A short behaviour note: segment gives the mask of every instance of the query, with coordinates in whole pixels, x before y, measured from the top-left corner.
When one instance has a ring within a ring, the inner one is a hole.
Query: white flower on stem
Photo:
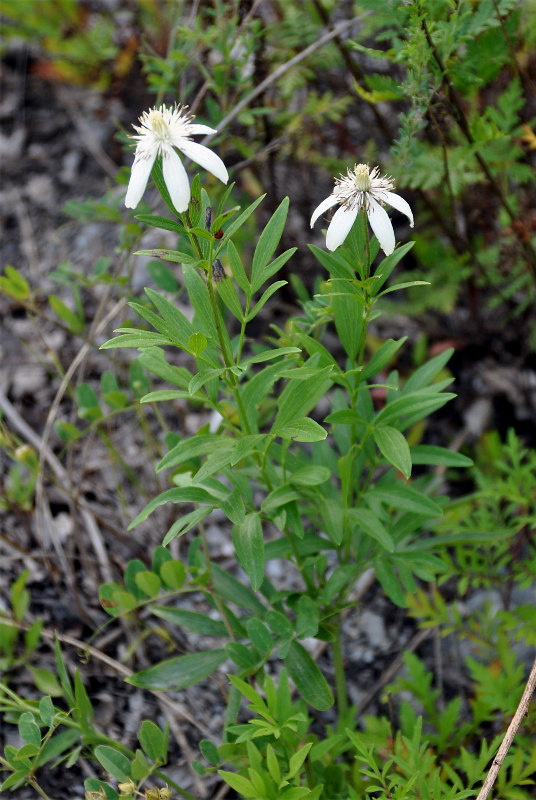
[[[152,168],[157,156],[162,156],[162,168],[164,180],[173,204],[178,212],[186,212],[190,199],[190,186],[188,176],[175,148],[226,184],[228,180],[228,172],[222,160],[208,148],[191,140],[192,135],[216,133],[215,130],[205,125],[192,122],[194,117],[186,113],[185,107],[178,105],[171,107],[161,105],[143,113],[139,119],[141,126],[133,126],[138,133],[130,138],[137,140],[137,145],[125,202],[126,208],[136,208],[145,190]]]
[[[314,211],[310,221],[311,228],[320,215],[336,204],[340,206],[335,213],[328,227],[325,246],[332,252],[345,241],[360,211],[365,212],[371,227],[384,253],[388,255],[394,251],[395,241],[393,226],[382,204],[390,205],[407,216],[412,228],[414,223],[412,212],[408,203],[397,194],[392,192],[394,184],[391,178],[379,176],[379,167],[374,167],[371,171],[367,164],[356,164],[353,170],[348,169],[347,175],[335,180],[335,187],[332,194],[321,203]]]

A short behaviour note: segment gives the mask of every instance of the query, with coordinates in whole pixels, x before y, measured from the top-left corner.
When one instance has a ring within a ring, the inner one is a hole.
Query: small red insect
[[[220,229],[214,233],[214,237],[217,239],[221,239],[223,237],[224,233],[222,229]]]

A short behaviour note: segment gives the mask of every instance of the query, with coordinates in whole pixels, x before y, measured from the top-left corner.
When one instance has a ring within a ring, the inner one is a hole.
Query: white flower
[[[187,210],[190,198],[190,186],[188,176],[175,148],[207,170],[224,183],[228,182],[228,173],[223,161],[208,148],[191,140],[192,135],[216,133],[214,129],[202,124],[193,123],[193,117],[185,112],[185,108],[179,105],[172,107],[161,106],[145,112],[139,119],[141,127],[133,125],[138,134],[131,137],[137,141],[135,156],[125,200],[126,208],[136,208],[145,190],[155,160],[159,154],[162,158],[163,176],[173,204],[179,213]]]
[[[366,213],[371,227],[384,253],[389,256],[395,249],[395,238],[393,228],[387,213],[382,206],[387,203],[407,216],[412,228],[414,223],[412,212],[408,203],[398,195],[390,191],[395,187],[391,178],[379,176],[379,167],[374,167],[371,171],[367,164],[356,164],[353,171],[348,170],[347,175],[335,180],[335,187],[332,194],[317,207],[312,215],[310,225],[313,226],[318,217],[334,205],[339,204],[340,208],[336,211],[328,227],[325,246],[332,251],[344,242],[359,212],[363,209]]]

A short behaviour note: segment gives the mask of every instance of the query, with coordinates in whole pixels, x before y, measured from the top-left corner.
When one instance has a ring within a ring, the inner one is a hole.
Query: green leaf
[[[221,298],[223,302],[236,319],[242,321],[244,315],[236,289],[233,282],[230,278],[225,278],[216,284],[216,289],[217,293]]]
[[[178,251],[158,248],[154,249],[138,251],[134,251],[134,255],[142,255],[147,256],[185,265],[190,265],[198,262],[199,258],[187,253]]]
[[[443,510],[436,502],[419,491],[399,481],[391,483],[389,486],[374,487],[368,490],[365,496],[368,500],[379,500],[390,506],[414,513],[423,514],[434,517],[443,515]]]
[[[109,340],[101,345],[99,349],[112,349],[117,347],[144,348],[159,346],[172,345],[173,343],[169,338],[159,333],[150,331],[136,330],[132,332],[125,332],[126,329],[120,328],[113,332],[122,334]]]
[[[410,447],[411,460],[414,465],[438,465],[448,467],[459,467],[461,468],[473,466],[473,460],[461,454],[442,447],[429,445],[415,445]]]
[[[367,425],[367,421],[356,411],[353,409],[340,409],[329,414],[324,421],[330,424],[352,424]]]
[[[331,303],[334,315],[335,326],[341,343],[348,357],[353,361],[355,360],[360,347],[363,328],[363,304],[360,298],[354,294],[336,294],[331,297]]]
[[[139,559],[131,559],[126,566],[124,574],[125,584],[128,591],[138,600],[144,600],[146,596],[144,591],[139,586],[137,580],[138,574],[147,572],[147,568],[143,562]]]
[[[288,211],[289,203],[288,197],[285,197],[265,227],[259,238],[253,257],[251,279],[252,291],[256,292],[264,282],[263,273],[274,253],[279,243],[284,227]]]
[[[292,641],[284,661],[289,673],[299,692],[306,702],[317,710],[326,710],[333,705],[333,696],[325,678],[319,668],[304,647],[296,641]]]
[[[252,617],[247,624],[247,631],[252,644],[264,655],[270,653],[273,645],[273,638],[267,626],[260,620],[256,617]]]
[[[385,425],[372,428],[373,438],[380,451],[387,461],[391,464],[403,474],[405,478],[410,478],[412,466],[410,451],[407,441],[401,432],[393,427]]]
[[[162,229],[171,231],[179,234],[183,228],[182,224],[176,220],[171,220],[166,217],[148,214],[140,214],[135,217],[141,223]]]
[[[188,348],[193,355],[197,358],[206,348],[208,343],[205,335],[201,331],[191,335],[188,339]]]
[[[315,637],[318,631],[319,617],[319,609],[316,603],[308,595],[302,595],[298,603],[295,627],[296,635],[301,638]]]
[[[264,544],[261,520],[257,513],[249,513],[245,518],[242,524],[233,526],[232,538],[238,561],[248,576],[253,590],[258,590],[262,584],[264,575]]]
[[[218,504],[218,500],[203,488],[197,487],[186,487],[182,488],[175,488],[167,490],[151,500],[130,524],[127,529],[130,530],[141,522],[146,520],[153,511],[160,506],[168,502],[177,503],[194,502],[205,503],[213,507]]]
[[[184,278],[189,297],[196,314],[194,322],[200,326],[207,336],[215,340],[218,338],[216,324],[208,290],[205,282],[199,273],[195,269],[189,268],[184,270]],[[226,329],[222,328],[222,333],[225,333]]]
[[[79,317],[77,313],[73,311],[56,295],[49,295],[48,300],[49,304],[58,317],[67,325],[71,333],[76,334],[82,333],[85,329],[85,320]]]
[[[300,378],[300,368],[296,369],[296,379],[288,381],[278,400],[278,410],[272,430],[277,431],[306,416],[316,404],[320,398],[324,396],[332,382],[330,375],[333,368],[329,367],[318,368],[315,374],[302,380]],[[315,358],[315,356],[307,362],[306,366]]]
[[[100,419],[102,415],[97,395],[87,382],[77,385],[76,394],[78,406],[78,415],[82,418],[90,420],[90,421]]]
[[[320,485],[328,480],[331,476],[331,472],[329,468],[321,465],[308,465],[299,468],[290,474],[288,479],[291,484],[302,486],[315,486]]]
[[[166,761],[165,735],[158,725],[149,720],[144,720],[138,733],[138,738],[141,746],[148,757],[153,761],[162,763]]]
[[[356,521],[365,533],[380,543],[388,552],[393,552],[395,548],[392,538],[382,523],[373,512],[363,508],[352,508],[347,510],[346,514],[351,518]]]
[[[29,762],[28,767],[23,769],[17,770],[7,777],[0,787],[1,791],[15,786],[21,781],[24,781],[28,774],[31,768],[31,762]]]
[[[225,230],[225,239],[229,240],[233,235],[244,223],[266,196],[266,194],[263,194],[249,205]]]
[[[107,745],[100,745],[96,747],[94,752],[97,759],[104,769],[112,775],[117,781],[125,781],[129,779],[131,775],[130,770],[130,762],[128,758],[116,749]]]
[[[82,432],[73,424],[62,420],[57,420],[54,424],[54,428],[59,437],[66,442],[74,441],[78,439],[82,436]]]
[[[182,536],[201,522],[212,511],[211,507],[203,506],[187,514],[183,515],[170,527],[165,536],[162,543],[165,547],[168,545],[170,541],[178,536]]]
[[[23,740],[28,743],[39,747],[41,743],[41,734],[40,729],[36,722],[34,715],[30,712],[24,712],[19,718],[18,725],[19,733]]]
[[[266,611],[264,606],[250,589],[227,572],[223,570],[215,564],[211,564],[214,589],[223,599],[249,611],[263,619]]]
[[[324,440],[327,436],[327,432],[320,424],[308,417],[304,417],[277,429],[272,429],[271,433],[285,439],[292,439],[301,442],[315,442]]]
[[[65,664],[61,650],[61,646],[59,641],[56,637],[55,642],[55,657],[58,675],[65,697],[68,707],[71,708],[75,706],[75,699],[72,686]]]
[[[213,619],[207,615],[185,609],[173,608],[169,608],[165,606],[150,606],[151,613],[175,625],[179,625],[197,633],[220,637],[223,636],[228,636],[228,631],[223,622]]]
[[[292,247],[278,256],[265,267],[260,276],[261,284],[265,282],[284,266],[285,263],[290,259],[297,249],[296,247]]]
[[[289,761],[289,769],[284,778],[287,780],[295,776],[301,768],[313,744],[311,741],[302,747],[295,753],[291,757]]]
[[[254,787],[250,780],[241,775],[223,770],[218,770],[218,773],[223,780],[233,789],[245,798],[258,798],[258,792]]]
[[[160,314],[165,326],[162,332],[171,337],[173,342],[184,349],[188,341],[189,336],[196,332],[195,327],[175,305],[159,293],[147,287],[145,291],[147,295]],[[160,330],[157,324],[153,326]],[[188,274],[194,271],[187,270]]]
[[[39,704],[39,713],[42,721],[47,727],[51,727],[53,722],[55,710],[50,696],[45,696],[40,699]]]
[[[362,372],[362,378],[367,379],[375,375],[385,367],[407,339],[406,336],[397,341],[390,339],[384,342],[372,357],[368,363],[364,368]]]
[[[431,359],[412,373],[404,387],[404,393],[415,391],[424,388],[429,385],[438,374],[444,367],[454,352],[453,347],[448,349]]]
[[[224,649],[206,650],[173,658],[163,661],[149,668],[138,672],[125,680],[136,687],[154,690],[166,691],[182,689],[197,683],[215,670],[226,660],[227,654]]]
[[[264,350],[261,352],[249,357],[240,363],[242,367],[246,367],[252,364],[261,363],[290,354],[298,354],[302,351],[296,347],[282,347],[278,348],[271,348]]]
[[[152,261],[147,264],[147,269],[155,284],[161,289],[168,292],[173,293],[177,292],[179,288],[179,285],[175,276],[165,265],[157,261]]]
[[[439,393],[431,392],[429,388],[408,394],[404,393],[388,403],[376,416],[376,425],[383,425],[395,422],[406,427],[425,416],[440,408],[457,395],[451,393],[443,392]]]
[[[180,590],[184,584],[186,577],[186,568],[183,563],[175,560],[171,560],[161,565],[160,571],[160,575],[165,586],[170,589]]]
[[[220,764],[220,759],[218,754],[218,750],[216,746],[211,740],[204,739],[199,742],[199,748],[203,756],[210,764],[215,765]]]
[[[76,705],[74,710],[74,714],[84,735],[90,734],[93,730],[93,709],[78,669],[76,669],[74,682]]]
[[[249,312],[246,318],[246,322],[253,320],[265,304],[277,290],[288,283],[286,280],[280,280],[269,286],[263,293],[261,297],[255,305],[253,309]]]
[[[268,495],[263,501],[261,505],[262,512],[269,513],[294,500],[299,499],[299,496],[295,490],[289,485],[282,485],[273,490]]]
[[[137,362],[154,374],[173,385],[186,390],[192,377],[192,375],[187,368],[174,366],[167,362],[164,351],[161,348],[155,347],[149,348],[140,353],[137,359]]]
[[[293,634],[293,629],[291,623],[285,615],[278,611],[271,609],[266,612],[266,622],[269,626],[276,636],[286,639],[290,638]]]
[[[250,284],[245,272],[240,256],[233,242],[229,240],[227,248],[227,252],[231,269],[234,277],[239,286],[246,295],[248,295],[250,290]]]
[[[5,270],[5,276],[0,276],[0,290],[16,300],[24,300],[28,298],[30,292],[28,283],[21,273],[12,266],[10,265],[6,265]]]
[[[405,600],[404,593],[398,580],[394,570],[390,563],[385,559],[376,559],[373,564],[376,576],[382,587],[393,603],[400,607],[405,607]]]
[[[136,584],[144,594],[150,597],[156,597],[160,590],[161,586],[161,582],[159,576],[150,571],[139,572],[135,577]]]

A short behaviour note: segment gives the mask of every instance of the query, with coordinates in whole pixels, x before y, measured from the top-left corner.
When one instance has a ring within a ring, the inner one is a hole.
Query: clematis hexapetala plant
[[[186,113],[186,108],[179,105],[168,107],[164,104],[158,108],[154,107],[139,117],[140,126],[133,126],[137,133],[130,138],[137,141],[135,156],[124,204],[128,208],[136,208],[145,190],[154,162],[159,155],[162,159],[162,169],[164,180],[174,207],[179,212],[186,212],[190,199],[190,185],[187,173],[176,150],[208,171],[224,183],[228,183],[228,172],[223,162],[213,151],[191,139],[193,135],[217,133],[207,125],[192,122],[194,117]]]
[[[412,211],[408,203],[401,197],[392,191],[394,183],[390,177],[379,177],[379,167],[374,167],[371,171],[367,164],[356,164],[353,170],[348,169],[347,175],[335,180],[335,187],[331,195],[319,204],[312,215],[310,223],[312,227],[320,215],[336,204],[340,206],[335,213],[327,229],[326,242],[327,249],[333,251],[343,243],[351,229],[359,212],[366,213],[370,225],[385,255],[391,254],[395,247],[395,237],[392,224],[382,204],[388,204],[407,216],[412,228],[414,223]]]

